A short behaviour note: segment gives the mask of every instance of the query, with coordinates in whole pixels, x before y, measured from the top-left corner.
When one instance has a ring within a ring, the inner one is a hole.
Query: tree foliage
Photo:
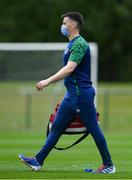
[[[5,0],[1,0],[0,5],[0,42],[48,42],[65,41],[65,39],[60,35],[61,15],[68,11],[78,11],[83,14],[85,21],[85,25],[82,29],[82,34],[89,42],[94,41],[98,43],[99,47],[99,80],[104,81],[132,81],[132,75],[131,71],[132,63],[131,59],[132,55],[131,49],[132,35],[132,28],[131,24],[132,16],[132,0],[66,0]]]

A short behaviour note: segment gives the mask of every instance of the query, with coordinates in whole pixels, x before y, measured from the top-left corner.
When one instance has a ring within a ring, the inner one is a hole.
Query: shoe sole
[[[36,172],[40,170],[40,167],[37,168],[28,164],[27,162],[26,164],[26,160],[25,162],[20,155],[18,156],[22,163],[23,163],[32,169],[32,171]]]

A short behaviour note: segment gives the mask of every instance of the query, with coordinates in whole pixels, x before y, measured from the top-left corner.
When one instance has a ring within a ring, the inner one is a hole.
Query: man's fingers
[[[41,83],[37,83],[36,86],[37,90],[41,91],[42,89],[43,91],[43,85]]]
[[[38,89],[39,91],[43,90],[44,87],[45,89],[46,85],[47,87],[49,83],[48,80],[43,80],[39,82],[36,84],[37,91]]]

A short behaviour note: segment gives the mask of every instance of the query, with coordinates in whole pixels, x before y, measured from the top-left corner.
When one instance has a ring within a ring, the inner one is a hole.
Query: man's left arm
[[[77,63],[73,61],[68,61],[67,65],[65,66],[57,72],[57,73],[50,77],[44,80],[39,81],[36,85],[37,90],[40,91],[44,89],[42,88],[44,88],[50,84],[58,81],[63,79],[68,76],[74,71],[77,66]]]

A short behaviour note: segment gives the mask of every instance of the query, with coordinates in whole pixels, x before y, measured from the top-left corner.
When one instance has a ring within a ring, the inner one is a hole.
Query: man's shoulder
[[[87,49],[88,45],[88,43],[82,36],[78,36],[80,37],[77,37],[72,46],[72,49],[76,48],[80,48]]]
[[[78,42],[80,43],[84,43],[88,44],[86,40],[81,36],[80,35],[77,39]]]

